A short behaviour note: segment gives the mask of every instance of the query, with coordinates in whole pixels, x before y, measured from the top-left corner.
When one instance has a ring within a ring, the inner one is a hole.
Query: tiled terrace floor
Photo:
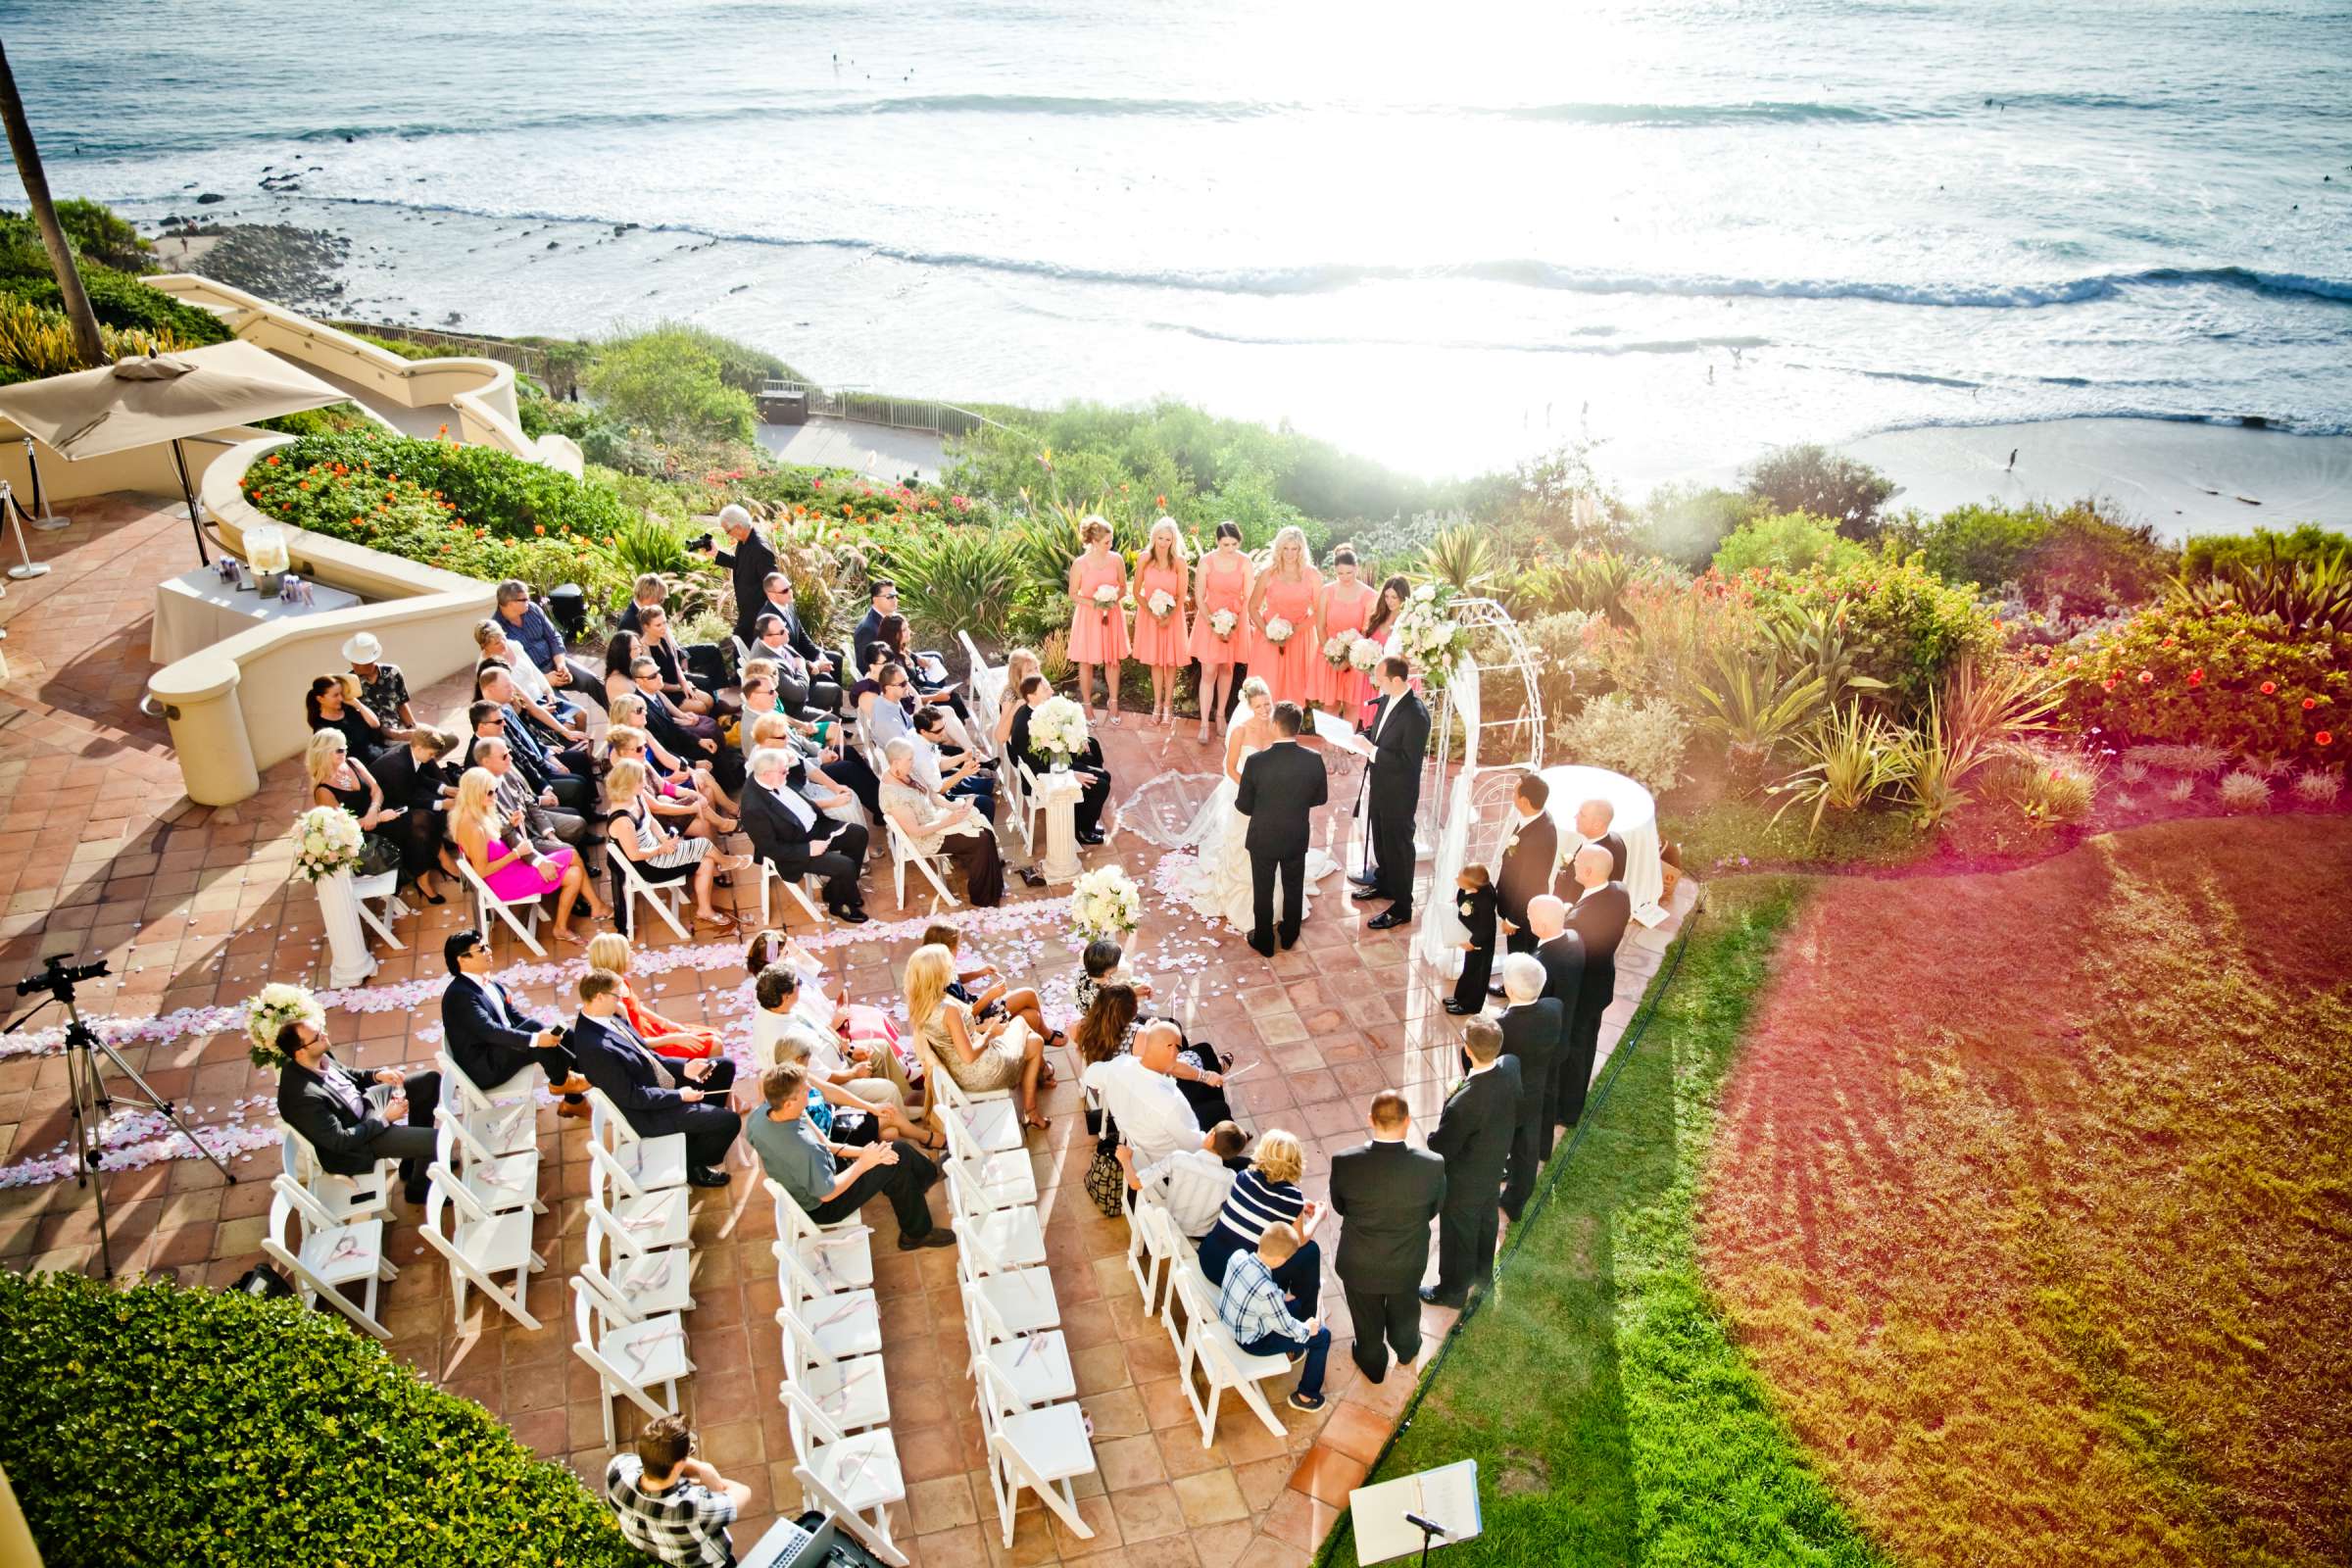
[[[160,726],[137,714],[154,583],[186,568],[194,554],[184,521],[138,500],[76,504],[74,528],[34,539],[58,570],[0,599],[14,674],[0,694],[0,986],[55,952],[109,958],[117,974],[81,989],[85,1013],[129,1018],[243,1000],[268,979],[325,984],[318,915],[308,888],[289,884],[285,827],[304,801],[298,762],[269,770],[261,796],[231,810],[206,810],[182,799]],[[1230,1400],[1206,1448],[1178,1387],[1168,1337],[1144,1311],[1123,1262],[1126,1223],[1102,1219],[1078,1186],[1091,1153],[1066,1053],[1047,1133],[1031,1136],[1052,1269],[1102,1472],[1080,1486],[1094,1540],[1071,1538],[1031,1502],[1009,1552],[1001,1545],[968,1381],[951,1253],[897,1254],[887,1206],[873,1205],[896,1442],[910,1493],[899,1525],[918,1564],[1088,1562],[1281,1568],[1304,1562],[1383,1442],[1410,1389],[1404,1376],[1366,1386],[1344,1350],[1350,1333],[1336,1283],[1324,1298],[1336,1339],[1328,1408],[1312,1416],[1287,1410],[1280,1439]],[[1459,1037],[1438,979],[1409,955],[1409,932],[1370,932],[1332,881],[1297,949],[1267,963],[1224,934],[1205,968],[1185,977],[1153,956],[1208,952],[1198,921],[1150,904],[1141,962],[1197,1034],[1261,1068],[1234,1082],[1229,1096],[1252,1131],[1288,1126],[1307,1145],[1309,1194],[1323,1197],[1330,1153],[1361,1141],[1366,1101],[1383,1086],[1404,1089],[1420,1119],[1434,1118]],[[475,1298],[467,1324],[454,1323],[445,1265],[413,1234],[414,1209],[400,1207],[391,1245],[403,1271],[382,1302],[393,1352],[450,1390],[480,1400],[535,1448],[596,1479],[606,1458],[594,1380],[572,1352],[565,1278],[580,1259],[585,1134],[541,1111],[548,1202],[535,1245],[551,1265],[528,1293],[543,1329],[529,1333]],[[696,1195],[696,1290],[685,1398],[710,1459],[755,1492],[738,1549],[799,1498],[782,1413],[772,1216],[763,1190],[739,1166],[732,1188]],[[220,1287],[257,1261],[274,1152],[239,1160],[233,1187],[201,1159],[175,1160],[108,1177],[117,1268]],[[235,1032],[129,1048],[127,1059],[201,1121],[220,1121],[232,1101],[273,1090]],[[90,1200],[64,1182],[0,1193],[0,1262],[16,1268],[96,1268]],[[44,1155],[67,1136],[61,1059],[0,1059],[0,1162]],[[824,953],[859,998],[892,1003],[912,933],[896,933],[887,876],[868,875],[874,928]],[[429,1001],[416,1012],[332,1013],[344,1056],[368,1066],[430,1061],[438,1011]],[[1208,749],[1130,720],[1102,734],[1120,780],[1214,767]],[[677,967],[652,982],[659,1007],[742,1029],[742,971]],[[1052,921],[983,942],[1049,996],[1064,995],[1075,963]],[[378,983],[439,975],[439,941],[459,920],[455,903],[405,920]],[[1620,959],[1621,995],[1602,1039],[1610,1047],[1664,941],[1637,928]],[[1158,852],[1124,834],[1108,848],[1144,883]],[[425,714],[452,710],[463,693],[446,682],[418,704]],[[555,983],[520,988],[544,1011],[558,1010]],[[1430,1309],[1432,1341],[1453,1314]]]

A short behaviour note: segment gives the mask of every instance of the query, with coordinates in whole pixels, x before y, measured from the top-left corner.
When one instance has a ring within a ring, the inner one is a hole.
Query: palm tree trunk
[[[90,367],[109,364],[102,335],[79,277],[64,230],[59,222],[35,143],[5,52],[0,47],[0,120],[4,120],[10,148],[60,287],[63,308],[70,322],[79,357]]]

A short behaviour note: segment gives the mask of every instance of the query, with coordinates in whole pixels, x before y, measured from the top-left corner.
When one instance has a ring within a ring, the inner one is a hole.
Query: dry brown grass
[[[1708,1273],[1740,1343],[1864,1526],[1901,1561],[1975,1565],[2338,1564],[2352,1534],[2352,821],[2311,818],[2165,824],[2091,840],[2068,856],[2011,874],[1841,883],[1823,889],[1792,930],[1726,1102],[1700,1219]]]

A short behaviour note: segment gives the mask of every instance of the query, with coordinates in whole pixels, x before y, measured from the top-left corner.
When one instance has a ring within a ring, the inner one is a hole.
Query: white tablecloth
[[[1607,800],[1616,812],[1610,828],[1622,837],[1627,847],[1627,867],[1624,880],[1634,910],[1638,912],[1655,904],[1664,888],[1654,801],[1650,793],[1637,782],[1619,773],[1587,765],[1573,764],[1544,768],[1540,775],[1550,790],[1546,809],[1558,830],[1563,861],[1580,842],[1574,823],[1577,808],[1590,799]]]
[[[230,588],[209,567],[198,568],[158,585],[150,658],[158,665],[168,664],[263,622],[348,608],[362,602],[357,595],[313,583],[314,604],[304,606],[288,605],[276,598],[265,599],[252,590]]]

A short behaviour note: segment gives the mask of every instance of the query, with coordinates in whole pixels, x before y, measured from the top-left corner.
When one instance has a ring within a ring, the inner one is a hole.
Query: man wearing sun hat
[[[361,685],[361,699],[389,730],[413,731],[416,726],[404,674],[398,666],[383,660],[381,643],[372,633],[359,632],[346,641],[340,650]]]

